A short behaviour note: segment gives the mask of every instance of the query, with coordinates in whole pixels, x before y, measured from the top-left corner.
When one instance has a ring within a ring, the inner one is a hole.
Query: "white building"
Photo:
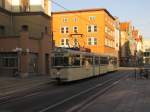
[[[144,40],[143,47],[144,47],[144,51],[150,51],[150,40]]]
[[[46,14],[51,15],[51,4],[50,0],[0,0],[0,6],[4,8],[9,11],[14,12],[38,12],[42,11],[40,12],[45,12]]]
[[[144,46],[144,55],[143,59],[145,64],[150,64],[150,40],[145,40],[144,43],[143,48]]]
[[[115,33],[114,31],[115,35],[115,50],[118,51],[119,51],[119,47],[120,35],[120,22],[118,18],[116,18],[115,25]]]
[[[114,33],[115,39],[115,49],[116,53],[115,53],[118,58],[118,62],[119,60],[119,54],[120,40],[120,22],[118,18],[119,17],[115,17],[116,21],[115,19],[115,29]],[[119,65],[119,62],[118,63]]]

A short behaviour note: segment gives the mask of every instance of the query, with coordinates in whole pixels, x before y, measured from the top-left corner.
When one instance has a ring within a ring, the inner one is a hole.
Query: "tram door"
[[[93,76],[97,75],[95,73],[95,68],[96,70],[95,66],[96,68],[95,63],[95,58],[97,58],[93,56],[91,57],[92,59],[92,70]]]

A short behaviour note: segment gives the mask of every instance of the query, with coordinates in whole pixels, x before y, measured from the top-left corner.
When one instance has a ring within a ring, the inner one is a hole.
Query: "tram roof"
[[[58,47],[54,49],[53,52],[53,53],[57,53],[55,52],[60,53],[65,53],[78,54],[82,54],[91,56],[95,55],[93,56],[109,56],[116,57],[110,54],[98,54],[90,52],[81,51],[73,49],[66,48]]]

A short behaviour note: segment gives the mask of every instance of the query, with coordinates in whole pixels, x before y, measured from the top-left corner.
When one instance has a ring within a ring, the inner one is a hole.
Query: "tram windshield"
[[[73,55],[75,56],[61,57],[53,57],[52,60],[52,64],[53,68],[55,66],[62,66],[66,67],[69,66],[67,67],[71,66],[69,67],[74,66],[80,66],[80,55]]]
[[[69,66],[69,62],[68,57],[53,57],[52,60],[52,66]]]

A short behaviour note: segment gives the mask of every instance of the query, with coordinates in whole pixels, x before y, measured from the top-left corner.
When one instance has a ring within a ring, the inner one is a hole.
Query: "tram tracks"
[[[39,90],[31,92],[28,94],[22,95],[18,97],[16,96],[12,98],[8,99],[7,98],[2,101],[2,103],[0,99],[0,107],[1,109],[12,110],[19,112],[20,111],[23,109],[27,112],[50,112],[65,112],[70,109],[72,110],[76,104],[80,104],[85,100],[89,98],[103,89],[108,85],[109,85],[117,80],[117,79],[122,77],[123,76],[127,75],[127,72],[118,71],[118,72],[113,73],[103,76],[94,78],[89,80],[81,81],[65,85],[57,86],[59,85],[45,86],[43,89],[39,88]],[[29,105],[25,102],[31,102],[34,104]],[[65,108],[65,111],[61,111],[63,110],[62,107]],[[26,108],[23,107],[26,106]],[[71,107],[70,105],[71,103]]]
[[[81,112],[93,103],[96,99],[98,97],[105,94],[105,93],[116,85],[120,83],[119,82],[123,79],[127,77],[124,77],[122,78],[118,80],[117,80],[110,85],[103,89],[97,93],[86,99],[86,100],[79,104],[73,107],[66,112]]]
[[[111,88],[116,85],[122,80],[123,80],[123,79],[128,77],[128,75],[125,75],[127,73],[122,74],[121,76],[113,78],[103,82],[104,83],[100,83],[96,85],[95,86],[80,92],[69,97],[56,103],[52,105],[48,106],[47,107],[40,110],[37,112],[42,112],[57,111],[54,109],[60,108],[60,111],[61,109],[60,107],[62,106],[63,107],[62,105],[64,105],[76,99],[81,99],[79,98],[81,97],[85,97],[87,94],[86,100],[82,101],[82,104],[80,101],[79,105],[75,106],[74,106],[71,108],[67,109],[67,112],[78,112],[82,107],[86,107],[89,103],[89,102],[93,100],[98,96],[105,93],[107,91]],[[84,99],[84,98],[80,98],[82,99]],[[76,102],[78,104],[75,100],[74,102]],[[97,94],[94,94],[95,93]]]

